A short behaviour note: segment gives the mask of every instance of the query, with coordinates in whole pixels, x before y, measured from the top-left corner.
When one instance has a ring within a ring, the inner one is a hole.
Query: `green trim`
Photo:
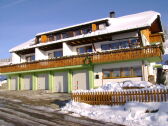
[[[21,79],[19,74],[17,77],[17,90],[20,90],[21,88]]]
[[[94,67],[90,67],[88,70],[89,78],[89,89],[93,89],[94,87]]]
[[[23,79],[23,75],[19,75],[19,80],[20,90],[24,90],[24,84]]]
[[[70,69],[68,72],[68,93],[71,93],[72,91],[72,71]]]
[[[8,84],[8,90],[12,89],[11,88],[11,77],[9,75],[7,80]]]
[[[32,90],[37,90],[37,75],[34,73],[32,76]]]
[[[50,89],[53,93],[54,91],[54,87],[53,89],[54,81],[54,75],[52,71],[50,71],[48,75],[49,75],[49,91]]]
[[[152,67],[157,68],[163,68],[163,65],[161,64],[156,64]]]

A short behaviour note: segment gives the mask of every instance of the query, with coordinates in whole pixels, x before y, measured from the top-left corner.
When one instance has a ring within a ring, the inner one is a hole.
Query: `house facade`
[[[152,76],[156,79],[156,72],[155,66],[156,62],[160,62],[163,51],[162,46],[162,42],[164,42],[162,26],[161,27],[160,13],[153,11],[147,11],[145,12],[114,18],[114,12],[110,13],[110,17],[92,21],[46,32],[36,34],[36,37],[22,44],[11,49],[10,52],[12,55],[12,63],[9,65],[0,66],[0,74],[8,76],[8,84],[9,90],[39,90],[41,89],[50,90],[54,92],[70,92],[77,89],[89,89],[101,86],[110,81],[117,82],[128,80],[143,81],[141,80],[148,81],[148,77]]]

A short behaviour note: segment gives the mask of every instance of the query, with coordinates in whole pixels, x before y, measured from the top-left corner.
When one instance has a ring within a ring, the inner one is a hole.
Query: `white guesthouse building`
[[[162,42],[164,42],[162,26],[161,27],[160,13],[153,11],[148,11],[119,17],[115,17],[115,12],[110,12],[110,17],[87,22],[71,26],[37,34],[34,38],[26,42],[11,49],[10,52],[12,55],[12,64],[0,66],[0,74],[8,76],[8,84],[9,90],[41,90],[39,89],[51,90],[54,92],[70,92],[77,89],[91,89],[102,85],[110,81],[115,81],[134,80],[138,81],[143,80],[148,81],[148,77],[153,76],[156,80],[156,74],[155,63],[161,61],[162,52]]]

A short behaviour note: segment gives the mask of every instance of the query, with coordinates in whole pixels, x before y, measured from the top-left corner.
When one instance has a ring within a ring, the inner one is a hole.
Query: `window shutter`
[[[46,35],[42,35],[41,38],[41,42],[43,43],[47,42],[47,36]]]
[[[92,31],[96,31],[97,29],[97,25],[96,24],[92,24]]]

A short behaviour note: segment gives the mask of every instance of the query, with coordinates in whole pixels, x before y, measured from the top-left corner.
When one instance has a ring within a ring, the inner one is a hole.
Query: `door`
[[[24,86],[24,90],[32,90],[32,76],[31,75],[27,75],[25,76],[24,77],[24,82],[23,80]]]
[[[47,90],[49,89],[49,87],[48,74],[39,74],[38,77],[37,89],[42,90],[40,89]]]
[[[72,83],[73,89],[74,90],[83,89],[84,90],[89,89],[88,73],[88,71],[86,70],[75,70],[77,71],[73,71],[72,75],[73,75]]]
[[[54,88],[56,91],[57,92],[68,92],[68,76],[67,72],[58,72],[54,74]]]
[[[18,80],[17,82],[17,77],[11,77],[11,79],[10,90],[17,90],[17,84]]]

